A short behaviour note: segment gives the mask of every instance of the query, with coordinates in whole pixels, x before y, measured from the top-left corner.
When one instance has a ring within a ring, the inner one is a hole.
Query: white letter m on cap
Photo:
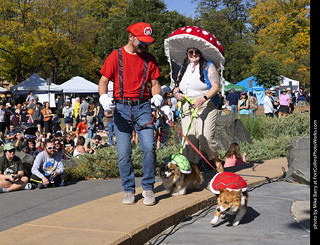
[[[144,30],[144,34],[147,35],[151,35],[152,33],[152,29],[150,27],[146,27]]]

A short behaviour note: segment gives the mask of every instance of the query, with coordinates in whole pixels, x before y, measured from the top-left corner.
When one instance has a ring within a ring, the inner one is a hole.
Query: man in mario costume
[[[124,191],[123,204],[135,204],[135,187],[134,170],[131,158],[131,140],[133,129],[137,132],[139,139],[139,145],[143,155],[142,163],[143,167],[143,177],[141,183],[143,190],[144,204],[148,206],[155,204],[155,197],[153,191],[155,179],[156,157],[153,137],[154,127],[152,123],[153,119],[151,106],[161,106],[163,99],[161,95],[161,87],[157,79],[161,75],[156,60],[153,55],[147,52],[147,48],[154,40],[152,36],[153,31],[151,26],[146,23],[141,22],[131,25],[127,28],[129,40],[126,45],[112,52],[107,58],[101,70],[102,77],[99,82],[99,87],[100,101],[105,111],[109,111],[114,110],[114,126],[117,144],[118,162],[122,184]],[[108,95],[108,85],[109,81],[114,81],[114,85],[113,96]],[[151,102],[149,100],[150,95],[147,88],[147,83],[151,81],[151,91],[152,95]]]

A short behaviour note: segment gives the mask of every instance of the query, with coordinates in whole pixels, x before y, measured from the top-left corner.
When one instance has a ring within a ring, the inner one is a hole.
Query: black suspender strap
[[[123,67],[122,52],[121,48],[118,49],[119,63],[119,77],[120,97],[123,98]]]
[[[148,66],[148,54],[149,53],[145,52],[145,59],[144,68],[143,81],[141,86],[141,90],[140,94],[139,99],[142,99],[143,97],[143,95],[145,90],[146,78]]]
[[[119,79],[120,97],[123,98],[123,65],[122,52],[121,48],[118,49],[119,63]],[[145,52],[145,57],[144,70],[143,79],[141,87],[141,93],[140,91],[139,99],[142,99],[145,89],[146,79],[148,67],[148,54],[149,53]]]

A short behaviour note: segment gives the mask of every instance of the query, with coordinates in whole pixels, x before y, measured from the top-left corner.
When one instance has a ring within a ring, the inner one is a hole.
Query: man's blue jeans
[[[96,127],[95,127],[92,129],[87,128],[88,137],[89,139],[94,138],[97,133],[96,132]]]
[[[114,144],[113,139],[114,127],[114,123],[112,122],[107,122],[108,136],[109,142],[109,146],[113,146]]]
[[[105,130],[105,128],[103,123],[103,119],[104,115],[102,114],[98,114],[98,129],[101,130]]]
[[[231,105],[231,115],[235,116],[236,117],[237,117],[238,109],[238,105]]]
[[[146,102],[140,105],[132,106],[116,103],[116,108],[114,112],[114,126],[117,144],[118,162],[122,184],[125,192],[135,193],[135,187],[134,170],[131,158],[132,150],[131,142],[132,132],[134,128],[133,123],[134,125],[139,138],[139,145],[143,155],[142,161],[143,175],[141,183],[144,190],[152,190],[155,180],[156,158],[154,136],[154,126],[151,124],[144,126],[152,121],[152,111],[150,102]]]

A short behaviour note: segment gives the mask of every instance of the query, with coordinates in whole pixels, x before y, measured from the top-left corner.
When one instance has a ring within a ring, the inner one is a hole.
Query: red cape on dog
[[[242,192],[245,192],[247,189],[247,183],[242,177],[237,174],[229,172],[223,172],[216,174],[211,181],[209,187],[210,185],[210,190],[215,194],[220,194],[219,188],[222,189],[234,190],[238,190],[242,189]]]

